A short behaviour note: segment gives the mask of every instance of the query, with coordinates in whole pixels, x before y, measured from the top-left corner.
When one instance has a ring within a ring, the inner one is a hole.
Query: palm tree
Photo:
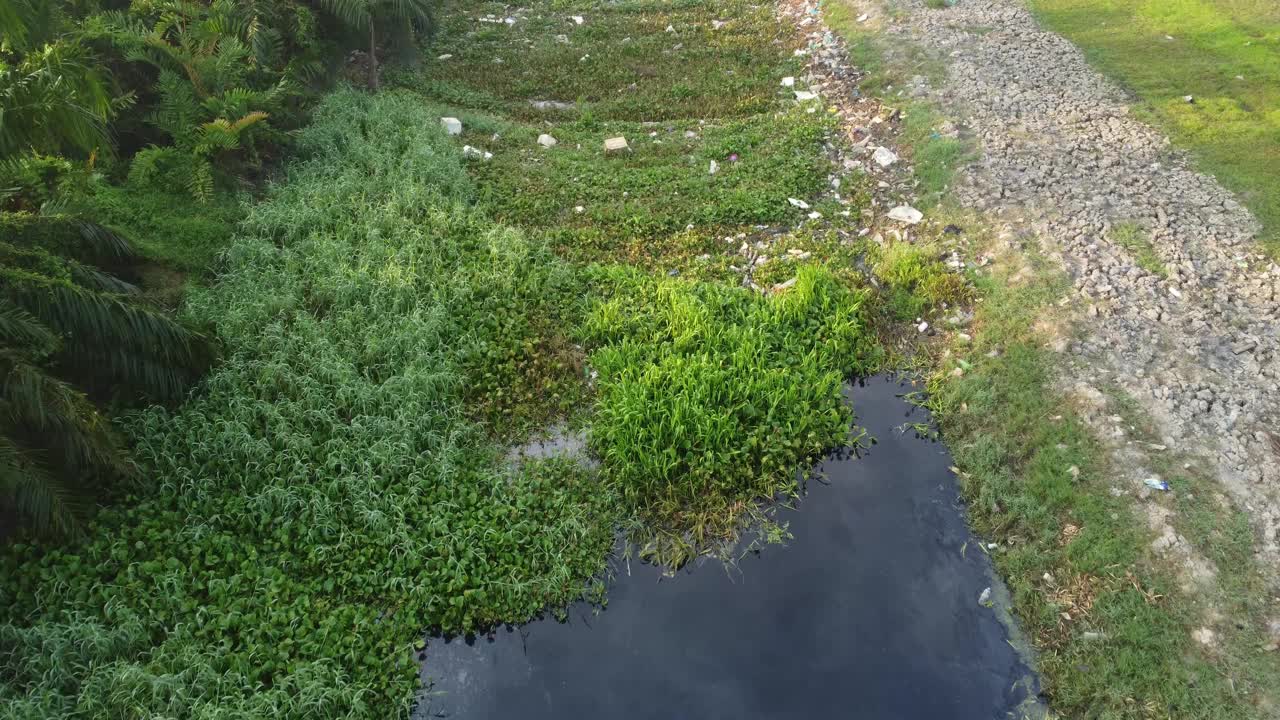
[[[142,299],[138,289],[118,276],[138,261],[131,246],[108,228],[71,216],[58,214],[45,205],[37,214],[0,212],[0,503],[39,530],[69,531],[88,504],[95,485],[133,473],[123,445],[94,400],[120,402],[173,400],[180,397],[206,364],[206,341]],[[106,123],[130,97],[113,97],[106,73],[87,47],[62,31],[72,25],[61,14],[63,4],[41,0],[0,0],[0,21],[5,31],[0,43],[0,165],[15,164],[35,153],[76,153],[87,156],[111,150]]]
[[[89,394],[121,400],[170,400],[180,397],[208,361],[205,340],[142,300],[136,288],[108,271],[135,261],[133,250],[122,238],[104,227],[66,216],[15,214],[0,214],[0,502],[40,530],[64,531],[73,528],[87,503],[94,485],[103,480],[131,475],[132,467],[108,420],[91,399]]]
[[[0,0],[0,22],[6,30],[0,48],[0,159],[30,152],[58,153],[67,150],[89,153],[108,146],[106,122],[118,109],[131,101],[131,96],[113,97],[106,79],[90,50],[81,44],[56,38],[56,33],[60,20],[53,8],[56,3],[32,3],[21,0]]]
[[[355,29],[367,29],[369,33],[370,83],[373,88],[378,88],[378,65],[376,53],[376,32],[377,24],[380,19],[411,23],[424,23],[430,20],[431,12],[431,0],[320,0],[321,5],[338,18],[343,23]]]

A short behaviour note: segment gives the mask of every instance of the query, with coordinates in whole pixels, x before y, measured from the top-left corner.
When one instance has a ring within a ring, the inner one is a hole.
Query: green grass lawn
[[[1191,151],[1201,162],[1202,169],[1214,175],[1243,199],[1265,226],[1260,239],[1271,254],[1280,254],[1280,105],[1280,4],[1272,0],[1032,0],[1031,5],[1047,27],[1061,33],[1084,49],[1091,62],[1136,95],[1140,114],[1169,133],[1177,145]],[[1195,97],[1193,105],[1184,101],[1187,94]]]

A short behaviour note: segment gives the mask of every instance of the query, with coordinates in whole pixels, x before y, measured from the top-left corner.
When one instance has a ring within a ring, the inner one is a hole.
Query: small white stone
[[[808,91],[794,91],[796,101],[803,102],[818,99],[818,94]]]
[[[556,145],[558,141],[552,136],[548,134],[541,134],[537,139],[538,144],[545,148],[550,148]]]
[[[788,202],[793,206],[805,210],[809,209],[809,204],[805,201],[794,198],[788,198]]]
[[[675,33],[675,29],[673,25],[668,25],[665,30],[665,32],[671,33]]]
[[[916,326],[919,333],[923,333],[928,330],[930,324],[926,321],[922,321]]]
[[[923,218],[923,214],[918,210],[912,207],[905,205],[892,208],[888,214],[890,219],[908,224],[918,224]]]
[[[788,76],[781,79],[781,87],[793,87],[795,83],[795,78],[792,76]]]
[[[571,16],[571,20],[577,25],[582,25],[585,20],[583,16],[579,16],[575,15],[576,16]]]
[[[709,174],[714,175],[718,172],[718,164],[716,160],[711,160],[709,167]]]
[[[816,220],[822,217],[821,212],[813,211],[808,214],[808,218],[812,220]]]
[[[629,149],[628,143],[625,137],[621,136],[609,138],[604,141],[604,147],[606,152],[616,152]]]
[[[883,147],[877,147],[873,154],[873,160],[882,167],[887,167],[896,162],[899,158],[894,152],[887,148]]]
[[[575,206],[574,210],[576,214],[577,213],[581,214],[581,213],[585,212],[585,207],[580,205],[579,206]]]
[[[446,54],[442,54],[437,57],[437,61],[445,61],[450,59],[454,56],[451,54]]]
[[[447,135],[454,136],[462,134],[462,124],[459,119],[452,117],[442,117],[440,120],[441,125],[445,130]]]

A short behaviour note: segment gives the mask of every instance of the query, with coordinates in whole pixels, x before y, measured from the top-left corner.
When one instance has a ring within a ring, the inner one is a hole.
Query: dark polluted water
[[[899,396],[911,389],[881,376],[850,390],[858,421],[877,442],[857,457],[837,453],[820,465],[826,482],[811,481],[797,509],[777,514],[795,536],[784,545],[769,545],[728,567],[710,558],[669,578],[653,567],[633,561],[615,568],[605,611],[584,605],[571,608],[567,622],[545,619],[475,639],[429,639],[422,673],[425,691],[414,718],[480,718],[736,719],[830,718],[947,720],[1043,717],[1035,678],[1008,618],[1007,594],[992,574],[991,562],[967,527],[944,445],[919,438],[904,423],[929,419]],[[992,607],[980,605],[979,596],[990,586]]]

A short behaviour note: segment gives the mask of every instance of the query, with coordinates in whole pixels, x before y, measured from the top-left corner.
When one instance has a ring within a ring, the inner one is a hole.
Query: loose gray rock
[[[919,0],[903,0],[901,17],[881,27],[891,46],[945,60],[946,80],[933,84],[924,78],[913,79],[909,91],[954,112],[953,123],[977,148],[976,158],[959,169],[951,191],[956,200],[1004,223],[1010,250],[1033,244],[1064,268],[1074,285],[1068,301],[1093,321],[1082,324],[1083,336],[1066,348],[1061,367],[1063,388],[1105,378],[1134,400],[1167,442],[1196,455],[1254,527],[1261,562],[1271,579],[1280,581],[1280,456],[1271,439],[1280,425],[1280,266],[1262,254],[1254,239],[1261,226],[1238,199],[1172,148],[1166,136],[1132,116],[1126,94],[1089,65],[1080,49],[1040,26],[1021,0],[966,0],[942,13]],[[1129,241],[1136,236],[1150,245],[1142,267]],[[1100,418],[1095,427],[1104,437],[1124,429]],[[1159,261],[1160,273],[1148,269],[1151,257]]]

